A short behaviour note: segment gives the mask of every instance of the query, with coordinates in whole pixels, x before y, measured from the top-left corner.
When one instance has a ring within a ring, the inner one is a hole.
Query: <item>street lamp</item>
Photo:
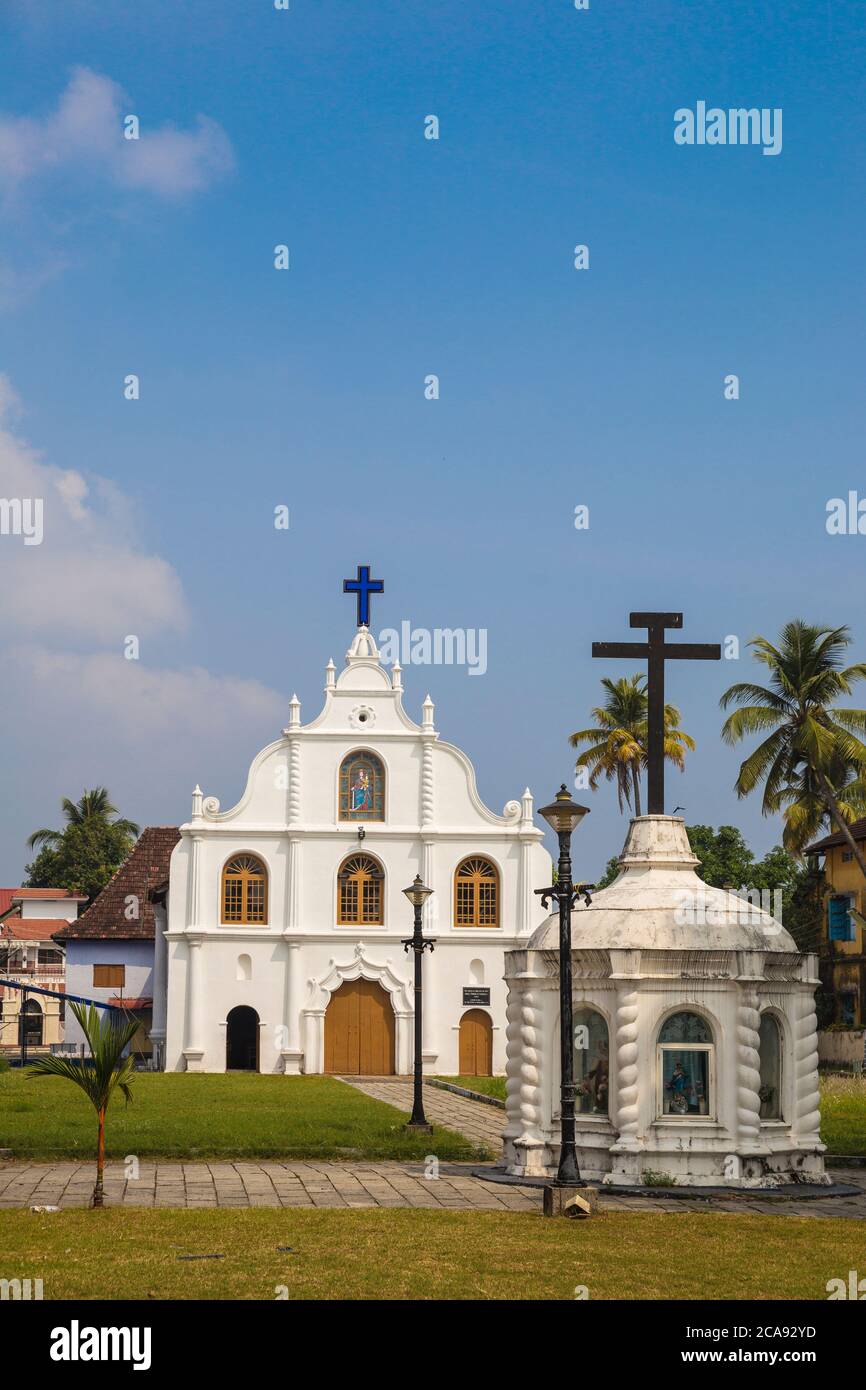
[[[573,885],[570,846],[572,833],[589,809],[572,801],[563,783],[552,803],[540,809],[539,813],[557,833],[559,844],[558,873],[556,883],[550,888],[537,891],[545,909],[554,898],[559,906],[560,1004],[561,1098],[561,1139],[559,1165],[555,1181],[557,1185],[583,1185],[578,1164],[575,1135],[575,1096],[573,1050],[572,965],[571,950],[571,911],[580,895],[589,906],[590,900],[588,889],[595,885]]]
[[[422,934],[422,910],[425,902],[434,891],[424,884],[420,876],[416,874],[413,883],[402,891],[414,908],[414,929],[412,938],[403,941],[404,951],[408,952],[410,948],[414,951],[414,1050],[413,1109],[407,1128],[430,1132],[432,1127],[427,1121],[424,1111],[422,1092],[422,956],[426,949],[434,950],[434,942]]]

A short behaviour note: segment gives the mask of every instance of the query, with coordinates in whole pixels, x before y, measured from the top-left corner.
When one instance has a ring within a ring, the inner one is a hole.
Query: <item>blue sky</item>
[[[286,13],[264,0],[115,7],[74,0],[54,9],[7,2],[0,12],[0,366],[13,392],[0,466],[2,496],[35,470],[70,506],[39,548],[0,537],[0,635],[6,654],[0,878],[20,879],[30,829],[56,820],[59,797],[104,782],[125,813],[144,823],[179,823],[195,782],[232,805],[256,749],[279,733],[293,689],[308,719],[318,712],[325,661],[343,658],[355,613],[340,584],[364,562],[387,582],[373,625],[487,628],[488,674],[443,667],[406,669],[406,705],[415,716],[429,688],[441,733],[473,757],[482,795],[497,810],[528,783],[541,803],[573,770],[566,735],[586,722],[602,674],[631,671],[590,660],[591,640],[626,638],[631,608],[683,609],[683,640],[741,639],[741,661],[670,668],[669,693],[699,745],[684,776],[669,774],[669,799],[692,821],[738,823],[758,852],[777,840],[779,828],[731,791],[739,759],[718,740],[720,691],[751,671],[745,644],[793,616],[851,625],[860,658],[864,537],[826,535],[826,500],[862,489],[864,122],[860,92],[866,21],[857,3],[690,3],[541,2],[294,0]],[[783,150],[674,145],[674,110],[708,105],[783,108]],[[595,876],[625,833],[611,788],[602,788],[574,848],[580,873]],[[141,119],[139,149],[118,137],[126,113]],[[123,637],[141,634],[141,661],[123,661]],[[273,270],[275,244],[289,244],[291,270]],[[572,268],[575,244],[590,245],[590,270]],[[290,531],[274,531],[273,506],[290,507]],[[123,400],[126,374],[140,375],[141,399]],[[724,400],[726,374],[740,376],[740,400]],[[590,506],[589,530],[574,530],[575,505]],[[427,374],[440,376],[440,399],[424,400]],[[439,117],[440,140],[424,140],[424,118]]]

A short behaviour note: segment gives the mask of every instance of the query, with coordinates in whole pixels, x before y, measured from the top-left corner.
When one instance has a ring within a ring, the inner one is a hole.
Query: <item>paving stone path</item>
[[[436,1180],[426,1177],[423,1164],[388,1162],[297,1162],[259,1161],[178,1162],[142,1160],[136,1178],[126,1178],[123,1163],[106,1164],[105,1204],[138,1207],[224,1208],[229,1207],[422,1207],[444,1209],[540,1211],[541,1189],[491,1184],[472,1176],[473,1163],[442,1163]],[[834,1180],[859,1187],[858,1196],[774,1203],[756,1194],[755,1199],[657,1199],[601,1194],[601,1207],[613,1210],[759,1212],[780,1215],[866,1219],[866,1169],[846,1169],[833,1172]],[[0,1209],[42,1205],[68,1208],[88,1206],[94,1180],[93,1163],[0,1161]],[[497,1148],[504,1113],[496,1108],[427,1086],[424,1105],[430,1119]],[[351,1084],[408,1112],[411,1104],[411,1084],[403,1079],[352,1079]]]
[[[501,1136],[505,1123],[505,1111],[498,1107],[466,1098],[437,1087],[425,1085],[423,1095],[425,1113],[428,1120],[462,1134],[475,1143],[485,1144],[497,1161],[501,1150]],[[413,1082],[406,1078],[371,1078],[343,1077],[342,1079],[376,1100],[383,1101],[411,1115],[413,1100]]]

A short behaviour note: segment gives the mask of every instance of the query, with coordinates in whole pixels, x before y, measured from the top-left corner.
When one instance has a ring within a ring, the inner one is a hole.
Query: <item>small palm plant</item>
[[[69,1006],[84,1034],[91,1053],[89,1058],[73,1059],[53,1055],[35,1058],[31,1064],[31,1075],[48,1075],[64,1077],[79,1086],[96,1109],[98,1118],[97,1173],[91,1204],[95,1208],[104,1206],[103,1191],[105,1152],[105,1119],[109,1103],[116,1088],[120,1089],[127,1103],[132,1099],[130,1084],[133,1075],[134,1061],[132,1055],[122,1056],[140,1026],[137,1021],[128,1017],[117,1022],[113,1010],[101,1019],[95,1005],[86,1006],[70,1001]]]

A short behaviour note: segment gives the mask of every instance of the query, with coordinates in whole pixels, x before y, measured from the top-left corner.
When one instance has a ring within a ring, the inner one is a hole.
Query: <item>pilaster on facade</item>
[[[284,1074],[297,1075],[303,1071],[304,1054],[301,1046],[300,1019],[303,988],[301,944],[299,940],[286,938],[285,943],[285,970],[283,1019],[281,1027],[280,1048]]]

